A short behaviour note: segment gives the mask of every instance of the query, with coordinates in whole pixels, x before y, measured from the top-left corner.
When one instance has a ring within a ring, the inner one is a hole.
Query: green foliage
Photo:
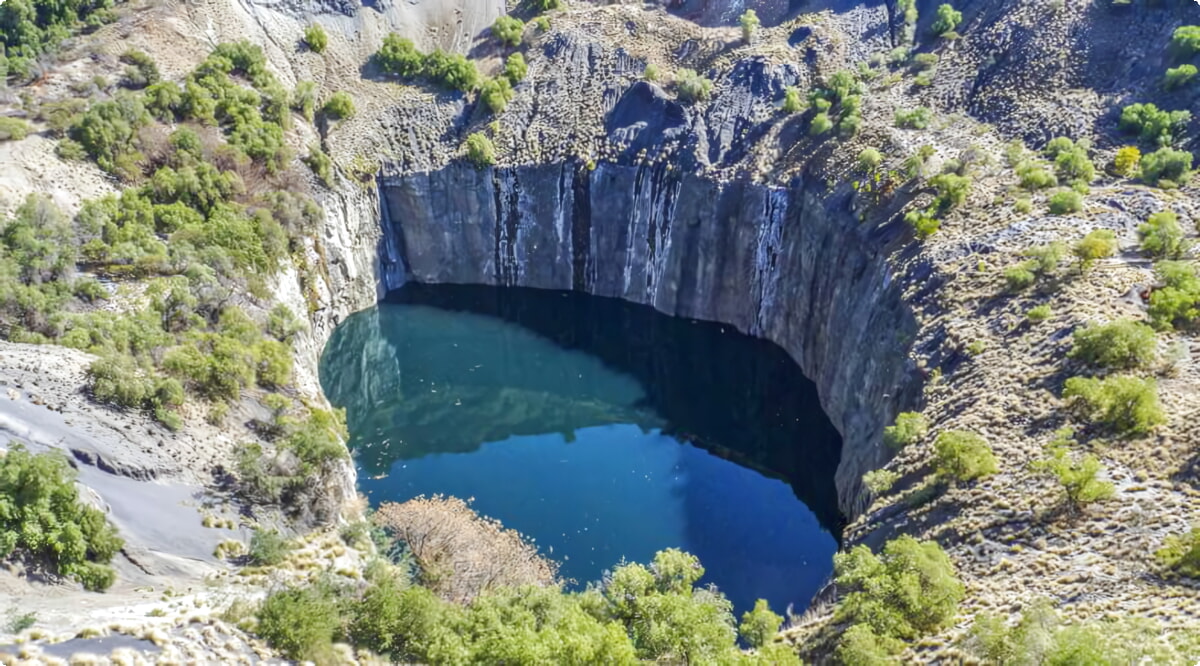
[[[1068,504],[1075,512],[1087,504],[1112,498],[1115,489],[1111,483],[1099,480],[1098,476],[1104,472],[1104,468],[1094,455],[1088,454],[1078,457],[1072,455],[1066,446],[1058,445],[1049,447],[1048,456],[1031,464],[1033,469],[1053,477],[1061,487]]]
[[[810,125],[809,134],[814,136],[818,136],[827,133],[833,128],[834,124],[828,113],[824,112],[820,112],[815,115],[812,120]]]
[[[762,648],[770,644],[778,631],[783,621],[783,617],[771,611],[768,602],[758,598],[752,611],[744,612],[739,628],[739,633],[749,646],[756,649]]]
[[[913,229],[918,239],[923,240],[931,236],[939,230],[941,223],[939,219],[922,210],[915,210],[905,214],[905,220]]]
[[[1189,57],[1194,54],[1200,52],[1200,26],[1196,25],[1179,26],[1173,33],[1171,44],[1172,49],[1180,56],[1185,57]]]
[[[658,66],[652,63],[650,63],[645,66],[643,73],[643,79],[652,82],[657,81],[662,77]]]
[[[929,184],[936,190],[934,205],[935,210],[942,213],[965,202],[973,183],[969,176],[962,176],[952,173],[942,173],[929,180]]]
[[[314,23],[306,27],[304,33],[304,41],[312,51],[319,54],[323,53],[328,43],[328,38],[327,34],[321,25]]]
[[[256,632],[285,656],[292,659],[318,659],[325,656],[330,648],[333,634],[341,624],[341,614],[337,599],[332,589],[324,585],[284,589],[269,594],[257,614],[258,620]]]
[[[863,544],[834,556],[835,578],[839,591],[844,593],[835,610],[836,620],[869,627],[876,636],[908,640],[939,629],[952,620],[964,595],[964,588],[957,578],[951,560],[935,541],[920,542],[907,534],[889,541],[878,556]]]
[[[1045,155],[1054,162],[1059,180],[1066,182],[1078,182],[1089,183],[1095,178],[1095,168],[1088,155],[1088,143],[1083,139],[1077,144],[1066,137],[1059,137],[1050,141],[1044,150]]]
[[[1134,103],[1123,108],[1119,122],[1120,129],[1126,132],[1138,135],[1143,141],[1165,147],[1176,144],[1191,119],[1191,112],[1184,110],[1169,111],[1160,109],[1152,103]]]
[[[292,549],[291,544],[276,530],[256,529],[251,539],[248,554],[248,561],[255,566],[275,566],[281,564]]]
[[[1188,248],[1183,229],[1179,224],[1177,215],[1169,210],[1150,215],[1146,223],[1139,226],[1138,233],[1141,240],[1142,250],[1149,256],[1162,259],[1179,259]]]
[[[383,72],[409,78],[421,75],[424,70],[425,56],[418,50],[412,41],[395,33],[389,33],[384,39],[380,49],[374,56],[375,62]]]
[[[858,164],[859,168],[865,171],[871,171],[878,167],[882,162],[883,158],[882,154],[875,148],[869,147],[862,150],[858,156]]]
[[[495,164],[496,158],[496,153],[494,145],[490,139],[486,135],[477,132],[468,136],[466,141],[467,159],[478,168],[483,168]]]
[[[1048,319],[1052,316],[1052,308],[1047,304],[1043,304],[1034,307],[1026,312],[1026,318],[1033,323],[1039,323]]]
[[[1072,377],[1066,381],[1063,397],[1079,416],[1108,429],[1121,436],[1137,436],[1146,434],[1156,426],[1166,422],[1166,417],[1159,403],[1156,380],[1125,376],[1113,376],[1102,379],[1079,377]]]
[[[485,80],[480,87],[480,97],[491,113],[501,113],[514,96],[511,84],[508,78],[500,77]]]
[[[1082,208],[1082,198],[1080,194],[1073,190],[1059,190],[1050,196],[1049,201],[1049,211],[1055,215],[1064,215],[1079,212]]]
[[[1163,147],[1152,153],[1144,155],[1140,162],[1140,176],[1142,180],[1163,187],[1186,183],[1192,173],[1193,153]]]
[[[349,94],[343,91],[340,91],[333,94],[323,107],[323,113],[330,118],[337,120],[348,118],[352,116],[355,112],[353,101]]]
[[[956,10],[953,6],[948,3],[944,3],[938,7],[935,20],[931,26],[931,29],[934,34],[941,36],[945,36],[954,31],[962,21],[962,13]]]
[[[801,91],[798,87],[790,86],[785,91],[785,98],[781,109],[786,113],[797,113],[805,109],[805,105]]]
[[[711,92],[712,86],[712,81],[690,69],[682,69],[677,72],[675,79],[675,86],[678,97],[683,100],[690,103],[707,99]]]
[[[1193,527],[1190,531],[1182,535],[1168,537],[1164,540],[1163,547],[1154,553],[1155,558],[1161,566],[1180,575],[1200,580],[1200,527]]]
[[[751,9],[747,9],[739,18],[739,23],[742,31],[743,39],[746,43],[750,43],[754,35],[761,23],[755,10]]]
[[[137,175],[136,163],[142,156],[137,150],[136,138],[138,130],[152,121],[142,102],[137,96],[127,94],[118,96],[112,100],[95,104],[77,121],[70,131],[71,138],[80,143],[88,154],[102,169],[126,179],[131,179]]]
[[[1135,146],[1126,146],[1119,149],[1114,158],[1113,167],[1113,171],[1117,176],[1128,177],[1137,172],[1141,159],[1141,151]]]
[[[857,624],[848,628],[841,637],[834,653],[835,660],[843,666],[880,666],[897,662],[894,656],[902,650],[903,644],[900,640],[887,636],[879,636],[868,624]]]
[[[917,443],[926,437],[928,433],[928,424],[924,416],[916,412],[902,412],[896,416],[894,425],[885,427],[883,437],[884,443],[893,450],[899,450],[907,446]]]
[[[496,37],[499,41],[508,46],[515,47],[521,44],[525,23],[518,18],[507,15],[502,15],[496,19],[491,28],[492,35]]]
[[[1104,324],[1091,325],[1075,332],[1073,349],[1069,352],[1069,357],[1097,368],[1116,370],[1127,370],[1150,367],[1154,361],[1156,346],[1155,332],[1151,327],[1143,323],[1127,319],[1123,319]]]
[[[318,88],[315,82],[311,81],[299,81],[292,93],[290,104],[292,109],[299,112],[307,121],[312,122],[314,117],[316,107],[317,93]]]
[[[560,8],[563,0],[532,0],[533,6],[540,11],[547,11]]]
[[[1197,75],[1197,66],[1190,64],[1184,64],[1175,68],[1169,68],[1165,74],[1163,84],[1167,90],[1174,90],[1188,85]]]
[[[328,156],[321,148],[319,144],[314,143],[309,146],[309,154],[304,160],[313,172],[321,181],[325,186],[329,187],[333,185],[332,160]]]
[[[1032,191],[1047,188],[1057,185],[1057,179],[1053,173],[1044,167],[1032,161],[1025,161],[1018,164],[1015,169],[1022,188]]]
[[[160,81],[161,75],[154,60],[147,54],[139,50],[129,50],[122,54],[120,61],[128,65],[125,71],[122,84],[130,88],[141,89]]]
[[[26,77],[31,75],[40,56],[51,52],[64,40],[81,27],[95,28],[113,19],[112,7],[114,3],[110,0],[70,0],[62,2],[50,2],[46,0],[13,0],[0,4],[0,66],[0,86],[8,76]]]
[[[513,53],[505,60],[504,77],[513,85],[515,85],[526,77],[528,69],[526,61],[521,53]]]
[[[89,590],[106,590],[115,580],[115,571],[107,565],[124,544],[101,511],[81,502],[75,483],[75,473],[65,457],[55,451],[32,455],[21,443],[14,443],[0,459],[0,559],[22,550],[59,573],[81,582]]]
[[[29,132],[29,125],[25,120],[18,118],[0,117],[0,141],[15,140],[20,140],[25,138]]]
[[[899,473],[884,469],[877,469],[863,475],[863,483],[874,495],[879,496],[888,492],[900,478]]]
[[[1167,331],[1173,327],[1190,327],[1200,315],[1200,277],[1197,277],[1195,267],[1189,263],[1164,261],[1156,264],[1156,272],[1163,286],[1152,291],[1148,310],[1153,326]]]
[[[473,90],[478,84],[479,76],[475,63],[461,54],[447,54],[439,50],[425,57],[423,68],[424,75],[431,80],[446,88],[466,92]]]
[[[1118,250],[1118,246],[1115,234],[1111,230],[1101,229],[1090,232],[1074,245],[1072,249],[1073,255],[1080,261],[1081,269],[1085,271],[1093,265],[1095,261],[1114,256]]]
[[[997,460],[990,446],[982,436],[968,431],[946,431],[939,434],[934,443],[934,467],[940,477],[962,481],[969,481],[996,473],[998,469]]]
[[[932,120],[932,111],[926,107],[918,107],[910,110],[897,110],[895,113],[895,124],[897,127],[910,129],[926,129]]]

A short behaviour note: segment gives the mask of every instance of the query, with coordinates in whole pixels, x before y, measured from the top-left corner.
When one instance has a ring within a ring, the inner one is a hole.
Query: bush
[[[1026,319],[1033,323],[1039,323],[1048,319],[1052,316],[1052,308],[1047,304],[1043,304],[1034,307],[1026,312]]]
[[[503,111],[514,95],[510,82],[507,78],[500,77],[486,80],[480,87],[480,98],[491,113],[499,113]]]
[[[1074,344],[1069,357],[1094,367],[1113,370],[1125,370],[1151,367],[1155,357],[1156,341],[1154,330],[1146,324],[1126,319],[1122,319],[1107,324],[1091,325],[1074,333]]]
[[[288,658],[298,660],[313,660],[325,663],[329,655],[334,634],[341,625],[341,614],[334,593],[323,585],[300,588],[290,588],[274,592],[267,596],[257,615],[258,623],[255,632]]]
[[[1060,145],[1058,150],[1053,150],[1053,158],[1059,180],[1067,182],[1076,182],[1089,183],[1095,178],[1095,168],[1088,155],[1087,149],[1082,145],[1076,145],[1064,137],[1060,137],[1057,141],[1065,142],[1065,145]]]
[[[276,530],[256,529],[251,539],[248,555],[249,562],[255,566],[276,566],[282,563],[292,549],[290,543]]]
[[[425,58],[423,69],[424,74],[434,81],[446,88],[463,92],[469,92],[477,86],[479,80],[479,76],[475,63],[460,54],[448,55],[441,51],[435,51]]]
[[[928,182],[937,192],[934,205],[939,212],[944,212],[965,202],[972,185],[971,177],[957,175],[953,173],[944,173],[936,176]]]
[[[332,186],[333,182],[332,166],[332,160],[328,156],[321,148],[319,144],[314,143],[309,146],[309,155],[303,160],[326,187]]]
[[[805,104],[803,99],[801,90],[797,87],[793,86],[789,86],[785,91],[785,98],[782,107],[783,112],[791,114],[800,112],[805,109]]]
[[[841,636],[834,654],[835,660],[843,666],[880,666],[896,662],[893,656],[903,650],[903,643],[895,638],[877,635],[870,626],[863,624],[850,626]]]
[[[142,408],[152,396],[153,381],[139,370],[131,357],[120,355],[97,359],[89,367],[87,373],[93,398],[98,401],[126,408]]]
[[[525,59],[521,53],[512,53],[505,61],[504,75],[511,84],[515,85],[526,77],[528,68]]]
[[[82,502],[75,484],[76,473],[66,458],[58,452],[32,454],[20,443],[13,443],[0,460],[0,558],[7,558],[18,550],[32,555],[36,560],[50,564],[57,573],[77,580],[90,590],[98,591],[109,588],[115,580],[115,571],[107,565],[124,544],[101,511]]]
[[[1036,282],[1037,276],[1030,268],[1031,264],[1027,262],[1022,263],[1005,269],[1003,273],[1003,277],[1005,281],[1006,290],[1013,293],[1019,292],[1029,288]]]
[[[1200,527],[1194,527],[1191,531],[1182,535],[1168,537],[1164,540],[1163,547],[1155,552],[1155,558],[1163,567],[1181,575],[1192,578],[1200,579]]]
[[[815,115],[811,122],[809,130],[809,135],[818,136],[827,133],[833,128],[834,124],[828,113],[822,112]]]
[[[1061,190],[1051,195],[1049,199],[1049,210],[1051,214],[1058,215],[1064,215],[1079,212],[1082,208],[1082,198],[1080,194],[1072,190]]]
[[[938,65],[940,58],[936,53],[919,53],[912,58],[912,68],[918,71],[931,71]]]
[[[834,554],[835,582],[844,594],[834,611],[836,620],[869,627],[876,636],[909,640],[944,627],[957,613],[958,604],[964,596],[964,588],[957,578],[951,560],[935,541],[920,542],[907,534],[889,541],[884,547],[881,555],[877,556],[866,546],[860,544],[849,551]]]
[[[928,424],[924,416],[915,412],[903,412],[897,415],[894,425],[886,427],[883,434],[883,440],[886,445],[893,450],[899,450],[907,446],[917,443],[926,437],[928,433]]]
[[[1110,257],[1116,254],[1118,246],[1115,234],[1111,230],[1102,229],[1089,232],[1086,236],[1076,243],[1072,250],[1073,255],[1080,261],[1081,270],[1088,270],[1096,260]]]
[[[969,481],[996,473],[999,468],[995,456],[986,440],[978,434],[966,431],[945,431],[938,436],[934,443],[934,467],[940,477],[962,481]]]
[[[29,125],[25,120],[18,118],[0,117],[0,141],[15,140],[22,140],[29,134]]]
[[[1065,446],[1054,446],[1050,448],[1049,457],[1033,462],[1033,469],[1051,476],[1056,480],[1063,490],[1066,501],[1073,511],[1077,511],[1085,505],[1111,498],[1114,493],[1114,486],[1097,478],[1105,470],[1094,455],[1088,454],[1076,459],[1070,454]]]
[[[756,31],[761,23],[754,9],[747,9],[739,18],[739,23],[742,30],[743,40],[747,43],[751,42]]]
[[[521,44],[525,23],[518,18],[507,15],[502,15],[496,19],[491,28],[492,34],[504,44],[513,47],[519,46]]]
[[[863,475],[863,483],[875,496],[880,496],[889,491],[900,478],[899,473],[884,469],[877,469]]]
[[[951,5],[946,2],[938,7],[935,20],[931,26],[933,33],[940,36],[944,36],[954,31],[962,21],[962,14]]]
[[[915,234],[918,239],[923,240],[935,234],[940,228],[941,221],[937,218],[929,214],[929,211],[915,210],[908,212],[905,216],[905,222],[913,229]]]
[[[1195,25],[1179,26],[1174,32],[1171,43],[1171,47],[1179,56],[1188,57],[1200,51],[1200,26]]]
[[[778,632],[783,621],[783,617],[771,611],[768,602],[758,598],[752,611],[748,611],[743,614],[739,629],[739,633],[750,647],[754,649],[760,649],[770,644]]]
[[[650,82],[659,81],[661,74],[659,67],[652,63],[648,63],[643,70],[643,79]]]
[[[1168,182],[1176,185],[1186,183],[1192,174],[1193,154],[1187,151],[1179,151],[1164,147],[1152,153],[1143,156],[1140,162],[1140,175],[1141,179],[1152,184],[1163,186],[1167,186]]]
[[[496,158],[496,154],[494,145],[490,139],[485,135],[479,132],[469,135],[466,141],[467,155],[467,159],[478,168],[482,168],[495,164]]]
[[[320,24],[313,23],[306,27],[304,33],[304,41],[312,51],[319,54],[324,52],[328,42],[328,36]]]
[[[333,94],[323,107],[323,112],[328,116],[336,120],[348,118],[355,113],[355,108],[349,93],[340,91]]]
[[[1191,119],[1191,112],[1184,110],[1168,111],[1159,109],[1152,103],[1137,103],[1123,107],[1118,126],[1124,131],[1136,134],[1144,141],[1156,144],[1164,147],[1172,145],[1179,139]]]
[[[1169,68],[1164,77],[1164,87],[1168,90],[1173,90],[1185,86],[1195,78],[1197,74],[1197,66],[1189,64],[1185,64],[1175,68]]]
[[[909,110],[897,110],[895,113],[895,125],[900,128],[917,129],[926,129],[932,120],[932,111],[926,107],[919,107]]]
[[[1139,226],[1138,233],[1141,240],[1142,250],[1151,257],[1163,259],[1179,259],[1188,248],[1183,230],[1178,221],[1177,215],[1169,210],[1150,215],[1146,223]]]
[[[1194,268],[1190,263],[1164,261],[1156,264],[1156,271],[1163,286],[1153,291],[1150,298],[1149,312],[1152,324],[1157,328],[1168,330],[1174,327],[1184,327],[1192,325],[1200,314],[1200,280],[1197,276]]]
[[[1136,146],[1126,146],[1119,149],[1114,158],[1113,167],[1113,171],[1117,176],[1128,177],[1137,172],[1141,158],[1141,152]]]
[[[711,92],[712,86],[712,81],[690,69],[680,69],[675,78],[675,86],[678,97],[683,100],[690,103],[707,99]]]
[[[375,53],[374,60],[383,72],[406,78],[418,76],[423,72],[425,57],[417,49],[412,41],[395,33],[390,33],[384,39],[380,49]]]
[[[1156,426],[1166,422],[1166,417],[1159,403],[1156,382],[1152,379],[1143,379],[1127,376],[1112,376],[1104,379],[1073,377],[1066,381],[1063,398],[1080,417],[1111,430],[1120,436],[1134,436],[1146,434]]]
[[[120,61],[129,65],[124,72],[123,85],[136,89],[145,88],[160,81],[161,75],[154,60],[147,53],[137,50],[129,50],[122,54]]]
[[[1021,187],[1031,191],[1043,189],[1055,186],[1058,182],[1056,177],[1052,172],[1040,165],[1031,161],[1019,163],[1015,170],[1020,182]]]

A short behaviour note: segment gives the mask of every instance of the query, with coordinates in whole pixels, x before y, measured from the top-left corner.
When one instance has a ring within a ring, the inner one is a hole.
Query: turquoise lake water
[[[534,539],[544,554],[561,562],[561,574],[581,586],[622,560],[648,562],[659,549],[676,546],[699,556],[707,571],[705,578],[729,596],[739,614],[761,596],[777,610],[802,611],[830,573],[840,527],[833,481],[841,441],[818,405],[814,387],[780,348],[717,324],[667,317],[645,307],[573,293],[484,287],[408,285],[379,306],[349,317],[333,334],[321,361],[321,382],[332,403],[346,407],[360,486],[373,505],[438,493],[473,499],[473,508]]]

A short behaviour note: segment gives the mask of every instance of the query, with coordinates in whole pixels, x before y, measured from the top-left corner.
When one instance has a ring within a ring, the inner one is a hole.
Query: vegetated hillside
[[[492,15],[462,35],[454,22],[393,23],[370,7],[318,6],[312,15],[273,5],[74,7],[22,23],[23,4],[10,0],[0,10],[12,74],[0,134],[10,215],[4,233],[3,333],[8,340],[71,346],[97,355],[49,373],[63,405],[85,400],[115,405],[159,443],[139,454],[168,459],[204,440],[204,419],[253,424],[218,426],[223,445],[199,449],[247,507],[305,508],[324,498],[320,519],[345,506],[337,477],[325,487],[309,481],[343,457],[336,422],[311,392],[312,361],[335,316],[372,298],[378,230],[370,188],[380,169],[387,179],[465,159],[483,171],[515,165],[568,164],[588,173],[609,163],[825,192],[823,203],[866,240],[861,253],[887,263],[918,323],[917,335],[898,341],[925,382],[924,398],[891,429],[860,441],[862,460],[891,461],[846,485],[858,512],[825,604],[786,631],[787,641],[813,658],[868,663],[973,657],[1004,664],[1040,660],[1183,663],[1196,657],[1197,440],[1200,377],[1191,352],[1200,289],[1191,250],[1200,213],[1192,171],[1197,143],[1197,14],[1189,2],[831,3],[729,18],[726,3],[682,3],[721,25],[710,28],[635,6],[524,7],[486,31]],[[630,566],[595,596],[489,593],[463,610],[381,563],[363,580],[357,550],[374,551],[363,524],[289,556],[269,530],[234,532],[209,556],[265,567],[242,569],[252,584],[318,582],[279,592],[258,611],[261,633],[283,654],[328,658],[335,638],[383,653],[435,662],[538,654],[554,660],[751,659],[733,649],[734,623],[720,598],[693,588],[695,565],[671,553],[651,571]],[[767,643],[780,622],[765,610],[744,620],[741,635],[753,647]],[[417,583],[437,582],[436,553],[419,563]],[[448,3],[424,3],[427,17],[453,17]],[[92,34],[54,45],[93,16]],[[32,189],[54,190],[57,205],[35,197],[16,210]],[[776,645],[756,654],[767,661],[795,658]],[[554,610],[552,623],[538,625],[529,605]],[[871,396],[881,410],[899,411],[894,397]],[[205,520],[223,530],[231,510]],[[380,609],[352,616],[345,605]]]

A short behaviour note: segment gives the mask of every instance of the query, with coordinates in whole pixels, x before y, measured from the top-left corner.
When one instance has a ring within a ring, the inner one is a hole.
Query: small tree
[[[925,438],[928,433],[928,423],[922,414],[915,412],[903,412],[897,415],[894,425],[885,427],[883,437],[884,443],[893,450],[899,450],[905,447],[916,443]]]
[[[1066,381],[1063,396],[1070,406],[1079,416],[1109,429],[1122,436],[1137,436],[1146,434],[1156,426],[1166,422],[1166,418],[1159,402],[1155,380],[1126,376],[1113,376],[1102,379],[1081,377],[1072,377]]]
[[[1073,457],[1065,446],[1051,446],[1048,457],[1034,462],[1031,467],[1036,471],[1046,474],[1055,478],[1063,490],[1065,499],[1072,511],[1077,512],[1087,504],[1111,498],[1115,492],[1112,483],[1099,480],[1099,476],[1104,472],[1104,468],[1094,455],[1088,454],[1078,458]]]
[[[739,628],[739,633],[750,647],[759,649],[770,644],[777,633],[783,621],[782,617],[771,611],[768,602],[758,598],[752,611],[744,612]]]
[[[1151,215],[1145,223],[1139,226],[1138,233],[1141,240],[1142,250],[1151,257],[1163,259],[1179,259],[1188,248],[1183,230],[1178,221],[1177,215],[1170,211],[1163,211]]]
[[[491,29],[492,34],[503,43],[509,46],[515,47],[521,44],[525,23],[519,19],[508,15],[503,15],[496,19]]]
[[[754,9],[747,9],[739,18],[739,23],[741,27],[744,41],[749,44],[752,40],[756,31],[760,25],[760,21]]]
[[[796,113],[805,109],[805,103],[801,91],[798,87],[790,86],[785,91],[785,97],[782,109],[785,113]]]
[[[492,113],[499,113],[504,110],[514,94],[508,78],[500,77],[492,79],[487,79],[480,87],[479,96]]]
[[[304,41],[312,51],[319,54],[324,52],[328,42],[328,36],[320,24],[312,23],[304,30]]]
[[[1111,230],[1101,229],[1090,232],[1073,246],[1072,253],[1080,262],[1080,271],[1086,271],[1098,260],[1110,257],[1116,253],[1118,246],[1115,234]]]
[[[1163,147],[1152,153],[1143,156],[1140,163],[1140,176],[1142,180],[1161,187],[1173,187],[1187,182],[1192,172],[1193,157],[1192,153]]]
[[[466,142],[467,152],[467,159],[478,168],[482,168],[493,165],[496,160],[496,153],[494,145],[490,139],[485,135],[479,132],[469,135]]]
[[[1188,25],[1181,26],[1174,31],[1171,44],[1172,49],[1181,57],[1189,57],[1194,54],[1200,52],[1200,25]]]
[[[712,87],[712,81],[690,69],[680,69],[676,76],[675,85],[678,96],[683,100],[689,102],[701,101],[709,97]]]
[[[962,20],[962,13],[958,11],[949,3],[944,3],[938,7],[935,20],[930,29],[938,36],[952,36],[953,31],[958,27]]]
[[[1153,363],[1156,349],[1156,339],[1154,330],[1146,324],[1127,319],[1122,319],[1105,324],[1091,325],[1074,333],[1074,345],[1069,353],[1069,357],[1095,367],[1113,370],[1126,370],[1149,367]]]
[[[1072,190],[1060,190],[1050,196],[1049,203],[1049,209],[1052,214],[1057,215],[1065,215],[1077,212],[1082,209],[1082,197],[1079,193]]]
[[[374,57],[376,64],[385,72],[407,78],[418,76],[423,72],[425,58],[417,49],[412,41],[395,33],[389,33],[384,39],[381,47]]]
[[[526,61],[521,53],[513,53],[505,61],[504,75],[512,85],[515,85],[526,77],[528,69]]]
[[[967,431],[945,431],[939,435],[934,444],[934,467],[940,477],[962,481],[969,481],[996,473],[998,469],[997,460],[986,440],[978,434]]]
[[[351,117],[355,112],[353,101],[349,94],[342,91],[333,94],[323,107],[323,112],[331,118],[338,120]]]
[[[827,133],[833,128],[834,124],[832,120],[827,112],[822,112],[815,115],[811,122],[809,130],[809,135],[818,136]]]

